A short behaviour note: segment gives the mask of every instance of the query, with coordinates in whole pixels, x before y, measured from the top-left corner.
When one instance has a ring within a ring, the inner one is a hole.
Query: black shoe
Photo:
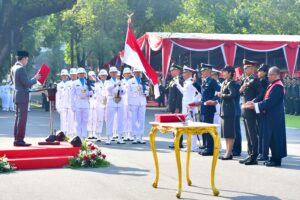
[[[201,154],[203,156],[212,156],[213,154],[213,152],[207,149],[206,149],[202,151]]]
[[[243,164],[248,165],[257,165],[258,164],[256,158],[252,157],[250,157],[250,159]]]
[[[241,156],[241,153],[234,152],[231,154],[235,157],[237,157]]]
[[[20,141],[18,142],[14,142],[14,146],[23,147],[28,147],[32,145],[32,144],[24,142],[25,141]]]
[[[228,157],[222,157],[219,159],[224,160],[232,160],[233,158],[233,156],[231,155]]]
[[[270,159],[268,157],[264,157],[264,156],[260,154],[257,158],[257,161],[267,161]]]
[[[203,146],[200,146],[199,149],[205,149],[207,147]]]
[[[272,167],[281,166],[281,162],[269,161],[264,164],[268,167]]]
[[[250,158],[250,156],[247,157],[247,158],[240,160],[239,161],[240,164],[245,164],[245,162],[247,162]]]
[[[170,149],[174,149],[176,147],[174,145],[170,145],[169,147]],[[184,148],[184,146],[182,145],[180,145],[180,148]]]
[[[99,140],[98,138],[96,142],[101,142],[100,138]]]

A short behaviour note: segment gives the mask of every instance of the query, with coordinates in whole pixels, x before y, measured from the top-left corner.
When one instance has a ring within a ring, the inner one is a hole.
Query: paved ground
[[[177,187],[177,173],[174,153],[166,147],[172,143],[171,135],[158,134],[157,141],[158,154],[160,167],[160,180],[157,190],[151,186],[155,173],[154,164],[149,144],[135,146],[130,144],[105,146],[101,142],[102,150],[108,155],[107,159],[113,164],[108,168],[71,170],[73,169],[31,170],[19,171],[9,174],[0,174],[0,200],[68,200],[95,200],[102,199],[155,200],[176,199],[175,194]],[[191,200],[200,199],[241,199],[245,200],[260,199],[272,200],[279,199],[299,199],[300,192],[299,188],[300,176],[300,129],[287,129],[288,135],[288,150],[289,156],[283,160],[283,166],[279,168],[268,168],[262,165],[254,166],[244,166],[235,161],[218,161],[216,172],[216,185],[220,192],[220,197],[213,197],[210,187],[210,175],[211,157],[203,157],[192,152],[190,170],[193,186],[186,186],[185,175],[183,171],[183,187],[182,198]],[[49,132],[49,114],[41,110],[33,110],[29,115],[27,138],[27,142],[36,142],[47,136]],[[0,111],[0,146],[12,144],[12,137],[14,118],[14,113],[5,113]],[[155,113],[164,111],[151,109],[147,111],[147,122],[152,121]],[[54,119],[54,126],[58,128],[58,117],[55,112]],[[182,152],[182,162],[185,163],[186,153]],[[149,133],[150,126],[146,125],[146,133]],[[246,144],[243,140],[243,149],[246,150]]]

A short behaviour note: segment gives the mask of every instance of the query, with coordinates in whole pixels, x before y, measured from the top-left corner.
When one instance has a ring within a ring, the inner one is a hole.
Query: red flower
[[[96,154],[92,153],[94,154],[91,154],[91,159],[95,159],[96,158]]]
[[[87,161],[89,158],[87,155],[84,155],[83,160]]]
[[[92,143],[89,143],[88,146],[91,147],[92,145]]]
[[[90,146],[90,148],[92,151],[96,149],[96,147],[94,146]]]
[[[101,155],[104,160],[106,157],[106,156],[107,155],[103,154]]]

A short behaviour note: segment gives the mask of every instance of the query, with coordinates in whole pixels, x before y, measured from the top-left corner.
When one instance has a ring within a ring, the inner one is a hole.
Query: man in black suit
[[[25,68],[28,62],[29,53],[25,51],[18,51],[16,56],[17,60],[17,61],[11,70],[11,75],[13,82],[15,86],[14,99],[14,101],[16,105],[16,116],[14,130],[14,146],[30,146],[31,144],[26,143],[24,140],[26,128],[27,118],[28,112],[29,94],[29,90],[31,86],[35,84],[40,77],[40,76],[41,75],[37,74],[30,80],[28,79],[27,74]]]
[[[177,89],[176,84],[177,80],[179,80],[179,83],[182,84],[182,81],[179,76],[181,72],[181,67],[175,64],[173,64],[170,68],[171,73],[172,77],[171,81],[169,82],[168,89],[169,90],[168,94],[168,111],[172,113],[181,113],[182,109],[182,96],[181,92]],[[181,135],[180,142],[180,148],[183,148],[183,138]],[[174,148],[174,144],[170,146],[168,147],[170,148]]]
[[[246,135],[248,146],[248,157],[245,159],[240,161],[241,164],[249,165],[253,165],[257,164],[258,148],[258,137],[259,133],[258,122],[258,117],[254,110],[246,109],[242,107],[242,115],[244,120]],[[243,100],[243,104],[249,101],[254,102],[258,102],[262,100],[264,95],[262,86],[258,78],[254,75],[255,67],[259,62],[254,61],[250,61],[245,59],[243,60],[244,68],[244,72],[245,76],[241,84],[240,92]]]

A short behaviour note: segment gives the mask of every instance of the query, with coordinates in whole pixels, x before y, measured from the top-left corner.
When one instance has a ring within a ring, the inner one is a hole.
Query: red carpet
[[[61,168],[68,164],[68,158],[75,156],[79,153],[80,148],[74,147],[70,144],[66,142],[63,142],[59,145],[52,146],[48,145],[42,146],[34,145],[30,147],[14,147],[12,146],[6,149],[0,148],[0,157],[6,155],[8,161],[19,169],[30,169],[53,168]]]

